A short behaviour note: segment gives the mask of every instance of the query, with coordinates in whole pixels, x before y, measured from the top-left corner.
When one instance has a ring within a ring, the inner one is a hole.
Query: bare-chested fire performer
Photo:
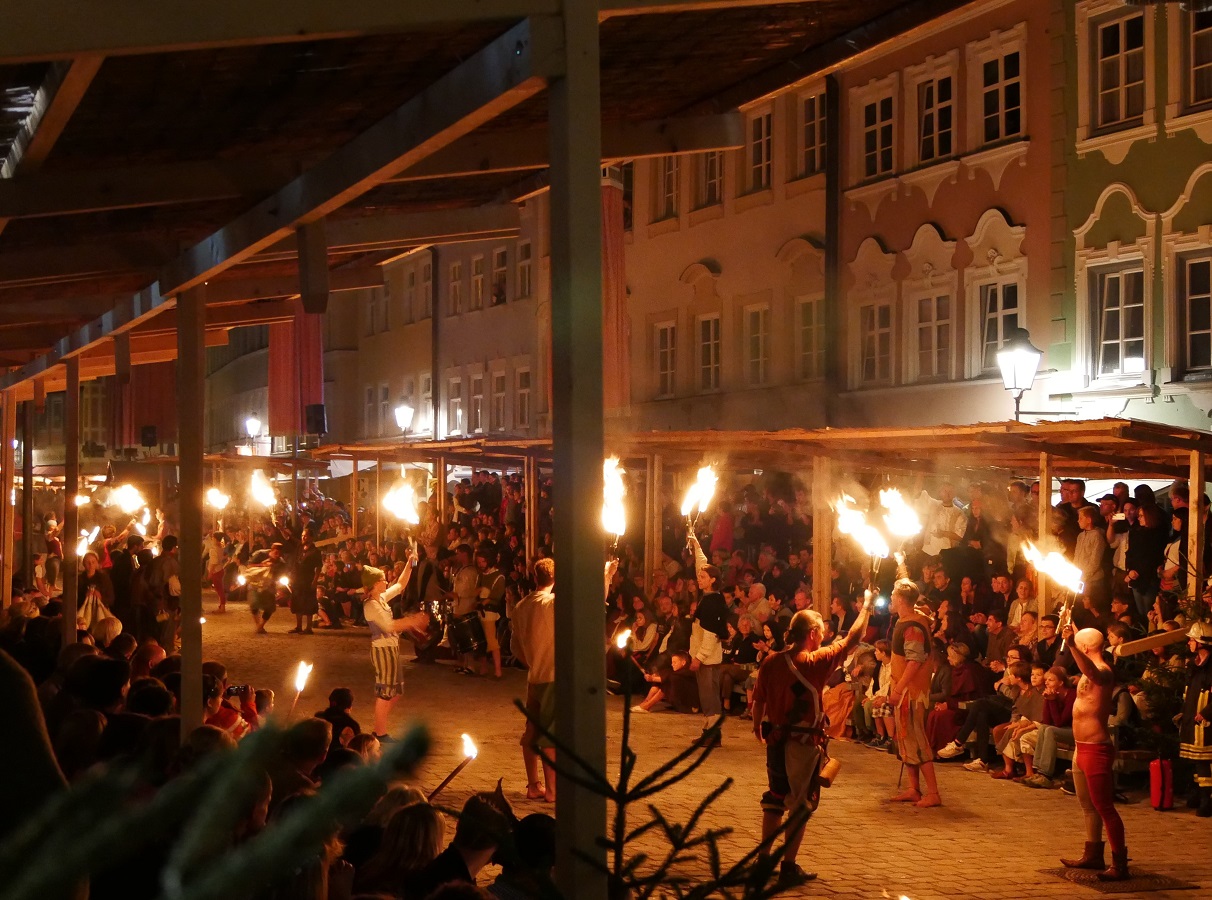
[[[1108,730],[1108,721],[1113,705],[1114,672],[1103,657],[1103,636],[1098,630],[1087,628],[1076,632],[1072,625],[1065,625],[1062,635],[1072,648],[1072,655],[1081,672],[1073,709],[1072,728],[1076,745],[1072,768],[1075,790],[1085,816],[1086,832],[1085,850],[1081,859],[1061,859],[1065,867],[1098,870],[1097,878],[1104,881],[1119,881],[1129,879],[1128,860],[1123,822],[1114,805],[1113,769],[1116,752]],[[1111,866],[1105,866],[1103,834],[1104,826],[1112,857]]]

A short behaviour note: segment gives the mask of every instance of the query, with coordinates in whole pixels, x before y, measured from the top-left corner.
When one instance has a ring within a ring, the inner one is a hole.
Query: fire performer
[[[389,603],[404,590],[417,563],[417,556],[414,550],[410,555],[398,579],[389,588],[386,580],[381,576],[376,580],[364,605],[364,613],[370,629],[372,660],[375,672],[375,704],[373,730],[380,743],[394,740],[387,734],[387,719],[395,700],[403,692],[403,679],[399,661],[399,634],[404,631],[424,629],[429,621],[425,612],[412,612],[398,619],[393,617]]]
[[[932,640],[933,622],[928,605],[918,603],[920,595],[912,581],[898,581],[891,594],[890,608],[898,617],[891,639],[891,682],[888,701],[893,708],[898,753],[908,772],[909,788],[891,798],[895,802],[910,802],[919,808],[942,806],[933,764],[934,756],[926,729],[929,707],[929,691],[937,661],[933,652]],[[927,789],[922,793],[920,780],[924,777]]]
[[[1188,646],[1192,653],[1190,679],[1185,690],[1182,712],[1179,719],[1180,741],[1180,757],[1195,762],[1195,780],[1198,799],[1198,817],[1212,817],[1212,626],[1204,622],[1195,622],[1188,632]]]
[[[763,838],[768,840],[777,830],[786,811],[794,825],[787,831],[778,884],[788,887],[813,879],[816,874],[803,871],[795,861],[807,821],[818,804],[820,790],[819,773],[827,751],[826,717],[820,700],[827,680],[856,645],[867,627],[872,605],[867,601],[845,637],[821,648],[825,621],[813,610],[800,610],[792,617],[787,634],[788,650],[769,655],[760,667],[753,697],[754,733],[766,746],[768,789],[762,796]]]
[[[1117,881],[1129,879],[1123,821],[1114,807],[1113,767],[1116,753],[1106,724],[1113,709],[1114,674],[1103,655],[1103,635],[1095,629],[1076,630],[1068,623],[1062,633],[1081,672],[1073,711],[1072,728],[1076,745],[1072,769],[1075,790],[1085,816],[1086,840],[1083,856],[1079,859],[1061,859],[1065,867],[1098,870],[1099,881]],[[1103,833],[1104,826],[1112,853],[1112,864],[1105,868]]]

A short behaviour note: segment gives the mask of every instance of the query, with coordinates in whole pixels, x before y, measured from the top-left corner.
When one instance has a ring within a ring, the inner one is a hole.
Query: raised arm
[[[865,600],[857,617],[844,638],[845,654],[849,653],[860,641],[867,628],[871,613],[871,600]]]
[[[1106,681],[1112,674],[1110,669],[1099,667],[1090,656],[1083,651],[1075,639],[1076,631],[1071,624],[1067,624],[1062,632],[1062,636],[1070,650],[1073,658],[1081,673],[1092,681],[1101,683]]]
[[[695,557],[695,562],[696,576],[704,570],[710,564],[702,549],[699,540],[692,530],[687,537]]]

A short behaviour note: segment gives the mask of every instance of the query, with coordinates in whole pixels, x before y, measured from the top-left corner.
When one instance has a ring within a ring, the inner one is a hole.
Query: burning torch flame
[[[150,523],[151,515],[150,509],[145,506],[143,512],[141,523],[145,527]]]
[[[835,504],[838,520],[838,531],[848,535],[856,541],[865,554],[884,559],[889,555],[890,549],[883,535],[867,521],[865,513],[858,508],[853,497],[843,494]]]
[[[290,580],[288,576],[284,575],[278,579],[278,584],[284,587],[289,588],[290,584]]]
[[[1060,553],[1052,551],[1045,555],[1032,543],[1028,541],[1022,544],[1022,551],[1025,558],[1032,563],[1039,572],[1056,582],[1060,586],[1075,593],[1082,593],[1084,586],[1081,569],[1071,563]]]
[[[82,507],[91,503],[91,499],[88,495],[82,494],[77,494],[74,498],[74,505],[77,507]]]
[[[145,506],[145,500],[136,488],[130,484],[124,484],[111,491],[110,502],[117,504],[124,514],[132,514],[141,507]]]
[[[217,510],[221,510],[225,509],[231,498],[215,487],[210,487],[206,493],[206,503]]]
[[[683,516],[688,516],[697,509],[700,514],[709,506],[715,492],[718,479],[712,466],[706,466],[699,469],[695,482],[687,492],[682,504],[681,511]]]
[[[625,509],[623,502],[625,487],[622,476],[623,472],[616,456],[604,460],[604,479],[602,517],[602,526],[607,533],[620,537],[626,532]]]
[[[267,479],[262,470],[258,469],[252,473],[250,481],[250,491],[252,498],[257,504],[266,508],[272,508],[276,503],[276,493],[273,486]]]
[[[300,661],[296,672],[295,683],[296,692],[300,694],[305,689],[308,678],[313,669],[312,664]]]
[[[242,574],[238,574],[236,580],[237,584],[242,587],[247,585],[247,580],[246,576]]]
[[[410,484],[402,483],[391,489],[382,499],[382,505],[388,512],[407,523],[413,525],[419,524],[419,514],[417,510],[415,491]]]
[[[893,489],[882,489],[879,494],[881,504],[887,512],[883,515],[883,519],[890,533],[898,537],[907,538],[921,533],[922,529],[921,521],[916,512],[903,498],[899,490]]]
[[[617,635],[615,642],[619,650],[624,650],[633,633],[630,629],[626,629]]]
[[[473,759],[477,757],[478,753],[478,749],[469,734],[465,733],[461,735],[463,747],[464,756],[469,759]]]

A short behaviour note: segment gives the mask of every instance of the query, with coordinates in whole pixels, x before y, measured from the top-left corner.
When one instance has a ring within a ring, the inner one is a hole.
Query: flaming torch
[[[875,586],[881,561],[889,555],[890,549],[885,536],[874,526],[868,522],[866,513],[859,509],[853,497],[843,493],[834,504],[837,515],[837,526],[839,531],[850,536],[860,547],[865,554],[871,557],[871,584]]]
[[[718,478],[711,465],[699,468],[695,483],[688,489],[681,507],[681,513],[686,519],[688,532],[693,533],[697,525],[699,517],[708,506],[713,498],[718,482]]]
[[[250,493],[255,503],[267,509],[271,508],[276,505],[277,500],[276,491],[261,469],[256,469],[252,474],[250,481]]]
[[[383,496],[381,503],[385,510],[406,524],[411,552],[416,552],[416,540],[412,533],[412,527],[418,525],[420,521],[415,491],[411,484],[400,482]]]
[[[1042,574],[1064,589],[1072,593],[1066,602],[1060,618],[1062,628],[1071,622],[1072,607],[1077,594],[1083,593],[1084,587],[1081,569],[1070,562],[1059,552],[1054,551],[1044,554],[1031,542],[1027,541],[1022,544],[1022,555]],[[1064,650],[1064,639],[1059,650]]]
[[[313,664],[300,661],[297,668],[295,678],[294,685],[296,689],[296,693],[288,714],[287,721],[291,719],[302,692],[305,688],[309,677],[313,669]]]
[[[617,457],[610,457],[604,461],[604,479],[603,494],[604,498],[601,517],[604,530],[612,536],[611,547],[612,556],[617,557],[618,543],[626,528],[626,514],[623,498],[625,494],[625,487],[622,470]]]
[[[478,749],[469,735],[465,733],[462,736],[464,758],[442,782],[428,796],[428,802],[432,803],[435,797],[455,779],[458,775],[478,754]]]
[[[130,515],[134,513],[141,507],[145,507],[145,500],[137,489],[132,484],[124,484],[112,490],[109,499],[111,504],[117,504],[124,514]]]

